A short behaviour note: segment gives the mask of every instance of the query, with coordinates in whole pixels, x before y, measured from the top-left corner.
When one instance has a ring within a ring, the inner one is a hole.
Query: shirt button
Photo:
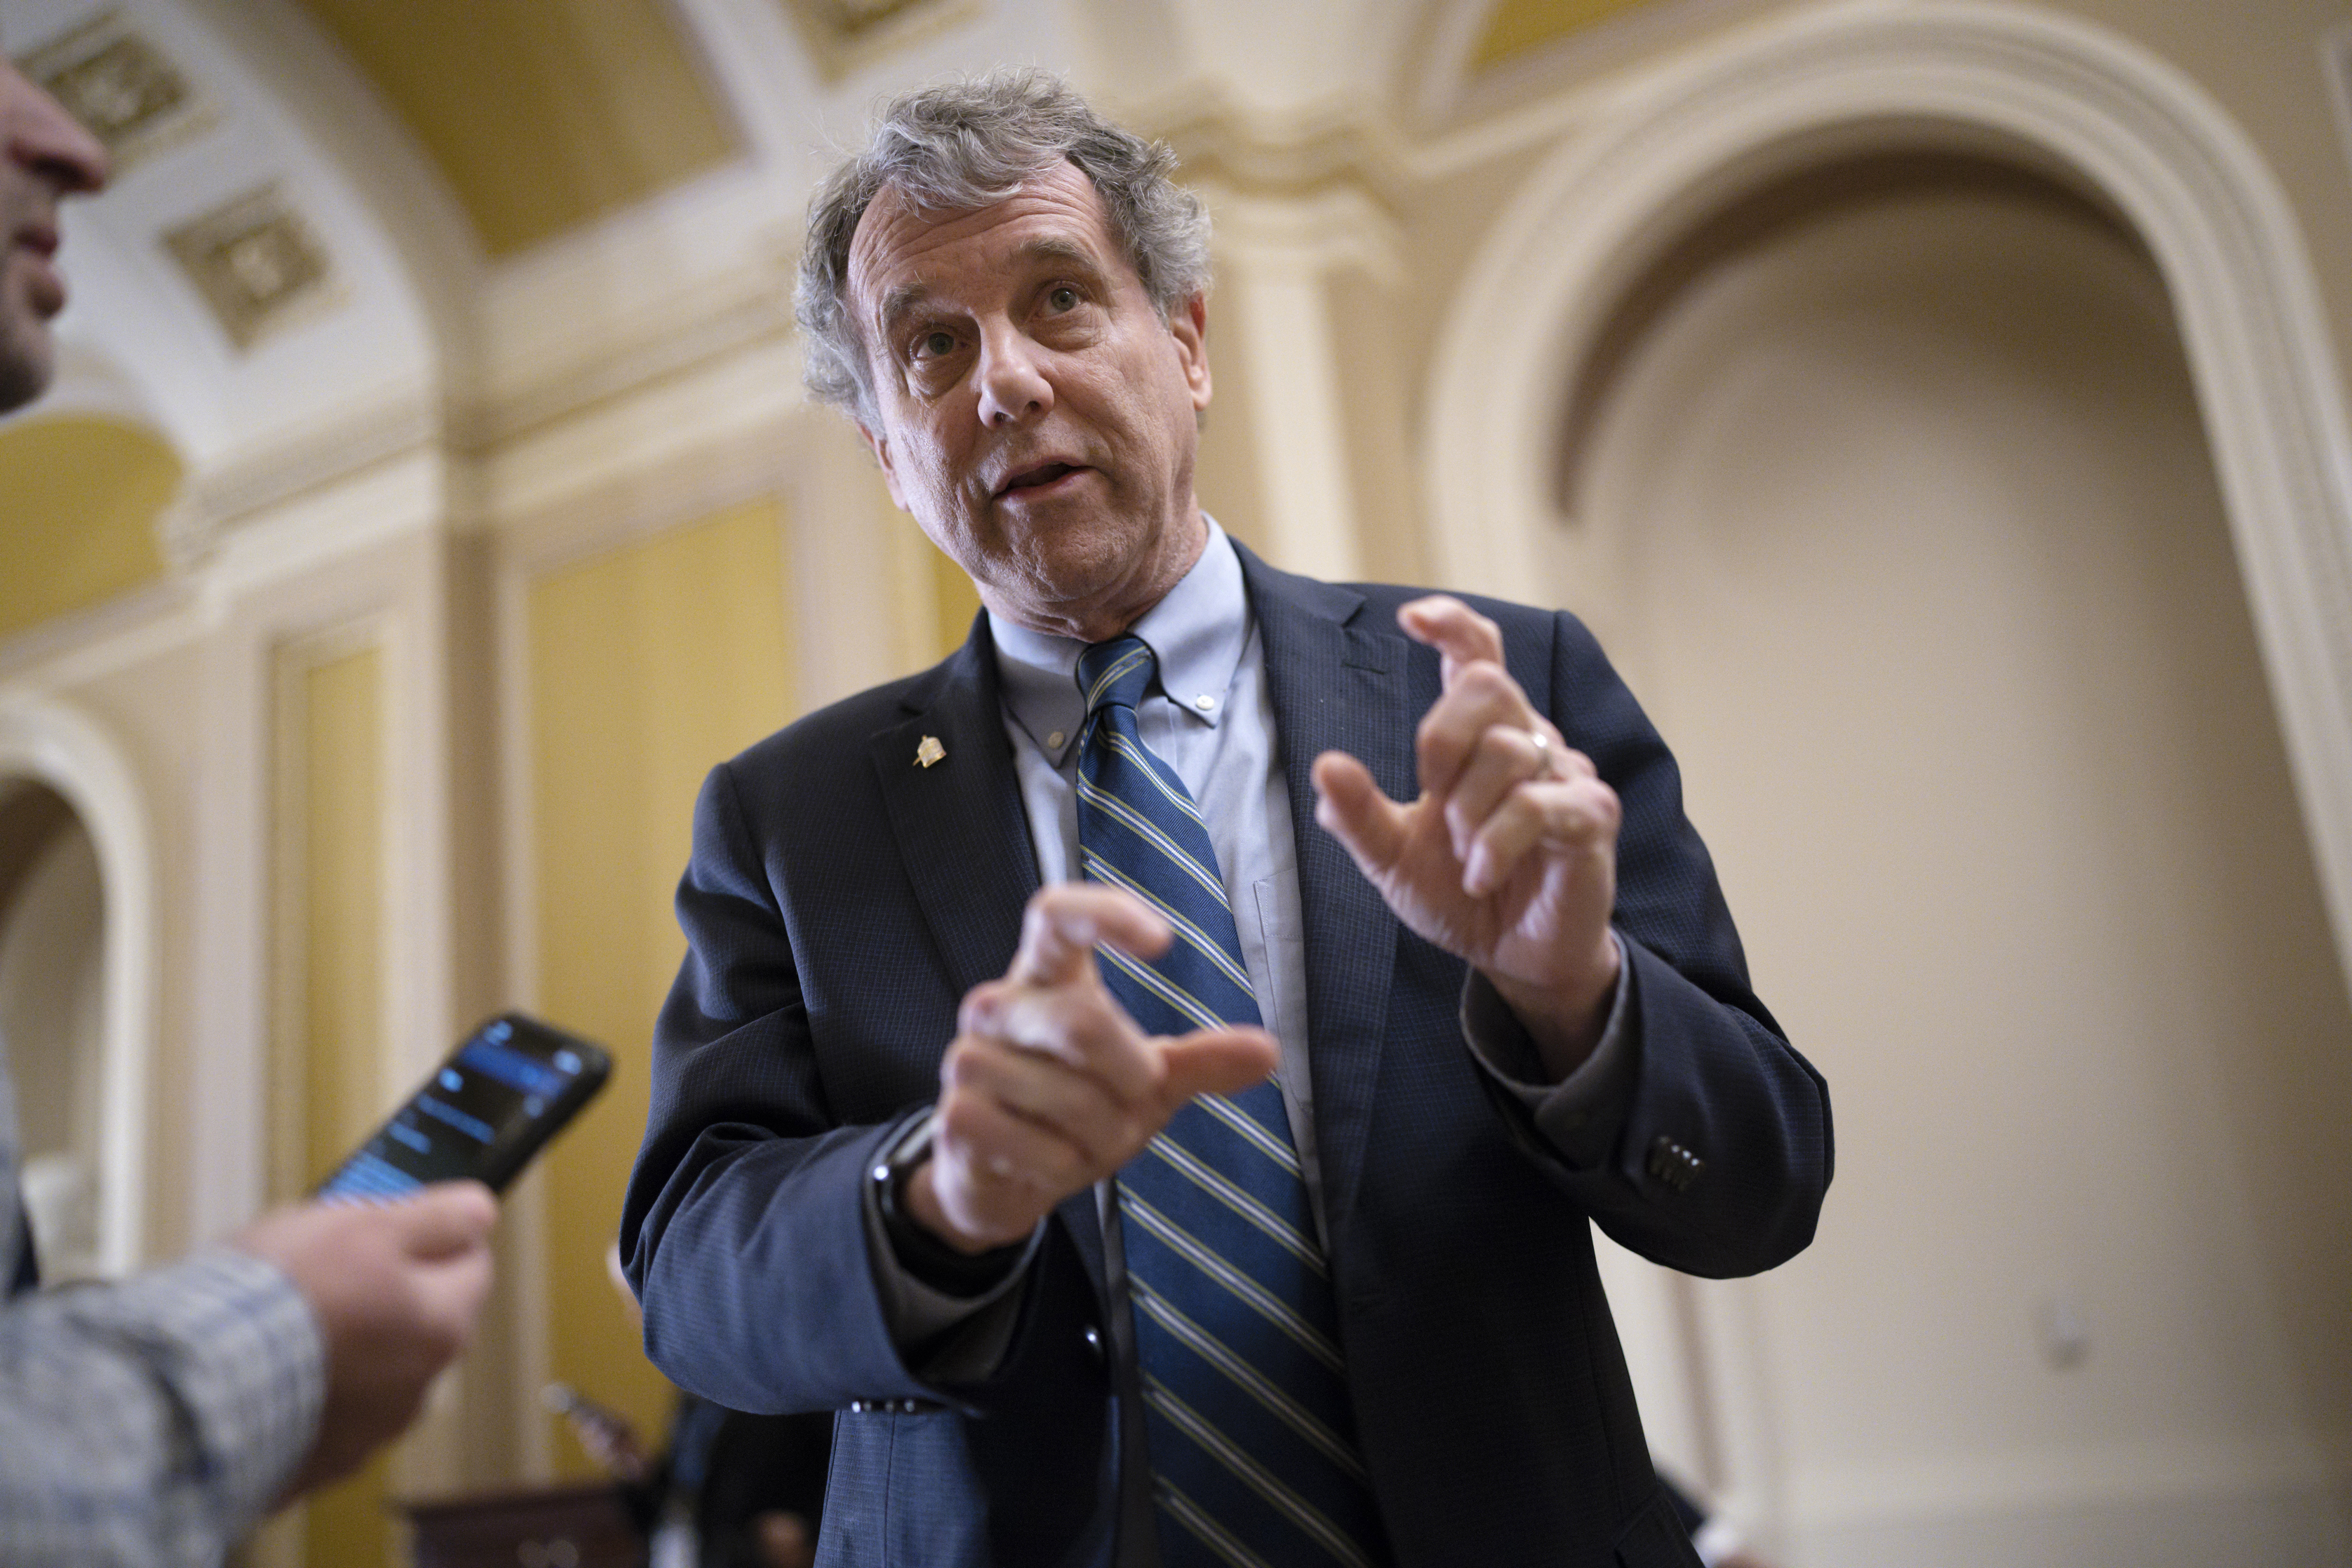
[[[1046,744],[1049,749],[1059,749],[1064,743],[1066,737],[1064,731],[1056,731],[1048,735]]]
[[[1198,710],[1206,712],[1213,710],[1216,705],[1216,700],[1212,694],[1202,693],[1194,698],[1194,704]]]

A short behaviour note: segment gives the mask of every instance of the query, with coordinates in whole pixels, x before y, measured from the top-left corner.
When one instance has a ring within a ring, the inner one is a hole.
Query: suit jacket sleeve
[[[1684,814],[1679,772],[1669,752],[1582,623],[1564,614],[1553,617],[1549,668],[1543,674],[1549,714],[1571,743],[1589,754],[1623,802],[1614,925],[1624,947],[1633,1049],[1622,1092],[1568,1136],[1537,1127],[1523,1101],[1498,1096],[1515,1132],[1613,1239],[1651,1260],[1696,1275],[1723,1277],[1759,1272],[1791,1258],[1810,1242],[1833,1164],[1827,1085],[1796,1051],[1750,987],[1742,948],[1705,847]]]
[[[837,1407],[856,1399],[940,1398],[905,1364],[891,1342],[866,1247],[862,1180],[919,1106],[887,1121],[839,1126],[825,1100],[785,916],[740,799],[734,764],[722,764],[708,777],[696,809],[693,854],[676,899],[689,950],[657,1024],[649,1123],[623,1211],[622,1244],[632,1284],[644,1305],[647,1354],[679,1386],[739,1409],[760,1414]]]

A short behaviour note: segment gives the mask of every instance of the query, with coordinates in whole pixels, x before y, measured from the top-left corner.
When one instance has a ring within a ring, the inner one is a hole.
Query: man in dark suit
[[[1665,1265],[1715,1276],[1769,1268],[1809,1241],[1831,1170],[1827,1092],[1759,1005],[1670,756],[1583,627],[1562,613],[1310,581],[1270,569],[1202,515],[1192,490],[1198,417],[1207,404],[1205,220],[1159,149],[1108,125],[1050,77],[1017,71],[908,96],[814,204],[800,296],[813,390],[852,411],[899,504],[975,578],[986,612],[943,665],[814,714],[712,773],[677,905],[691,949],[658,1026],[653,1112],[622,1224],[652,1356],[681,1385],[741,1409],[840,1408],[819,1561],[830,1563],[1675,1563],[1695,1560],[1654,1477],[1591,1253],[1588,1221]]]

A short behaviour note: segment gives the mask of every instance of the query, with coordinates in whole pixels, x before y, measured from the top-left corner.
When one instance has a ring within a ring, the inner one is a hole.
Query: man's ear
[[[856,429],[877,461],[894,505],[911,515],[911,510],[903,493],[892,459],[887,438],[877,436],[863,421],[853,421]]]
[[[1195,292],[1170,313],[1169,331],[1177,347],[1181,370],[1190,391],[1196,413],[1204,413],[1211,400],[1212,380],[1206,351],[1206,294]]]

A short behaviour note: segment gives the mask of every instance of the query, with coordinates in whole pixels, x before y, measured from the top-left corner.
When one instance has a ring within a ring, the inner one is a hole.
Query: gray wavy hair
[[[842,407],[870,427],[878,424],[868,363],[850,307],[848,265],[852,238],[864,212],[883,191],[895,188],[922,209],[949,213],[973,211],[1010,197],[1024,182],[1064,158],[1088,176],[1104,203],[1111,231],[1163,319],[1210,285],[1209,220],[1197,197],[1173,182],[1176,156],[1164,142],[1149,142],[1108,121],[1059,78],[1035,68],[1010,68],[973,79],[932,85],[903,94],[885,107],[866,150],[835,171],[812,199],[795,294],[795,312],[804,338],[806,386],[818,401]]]

